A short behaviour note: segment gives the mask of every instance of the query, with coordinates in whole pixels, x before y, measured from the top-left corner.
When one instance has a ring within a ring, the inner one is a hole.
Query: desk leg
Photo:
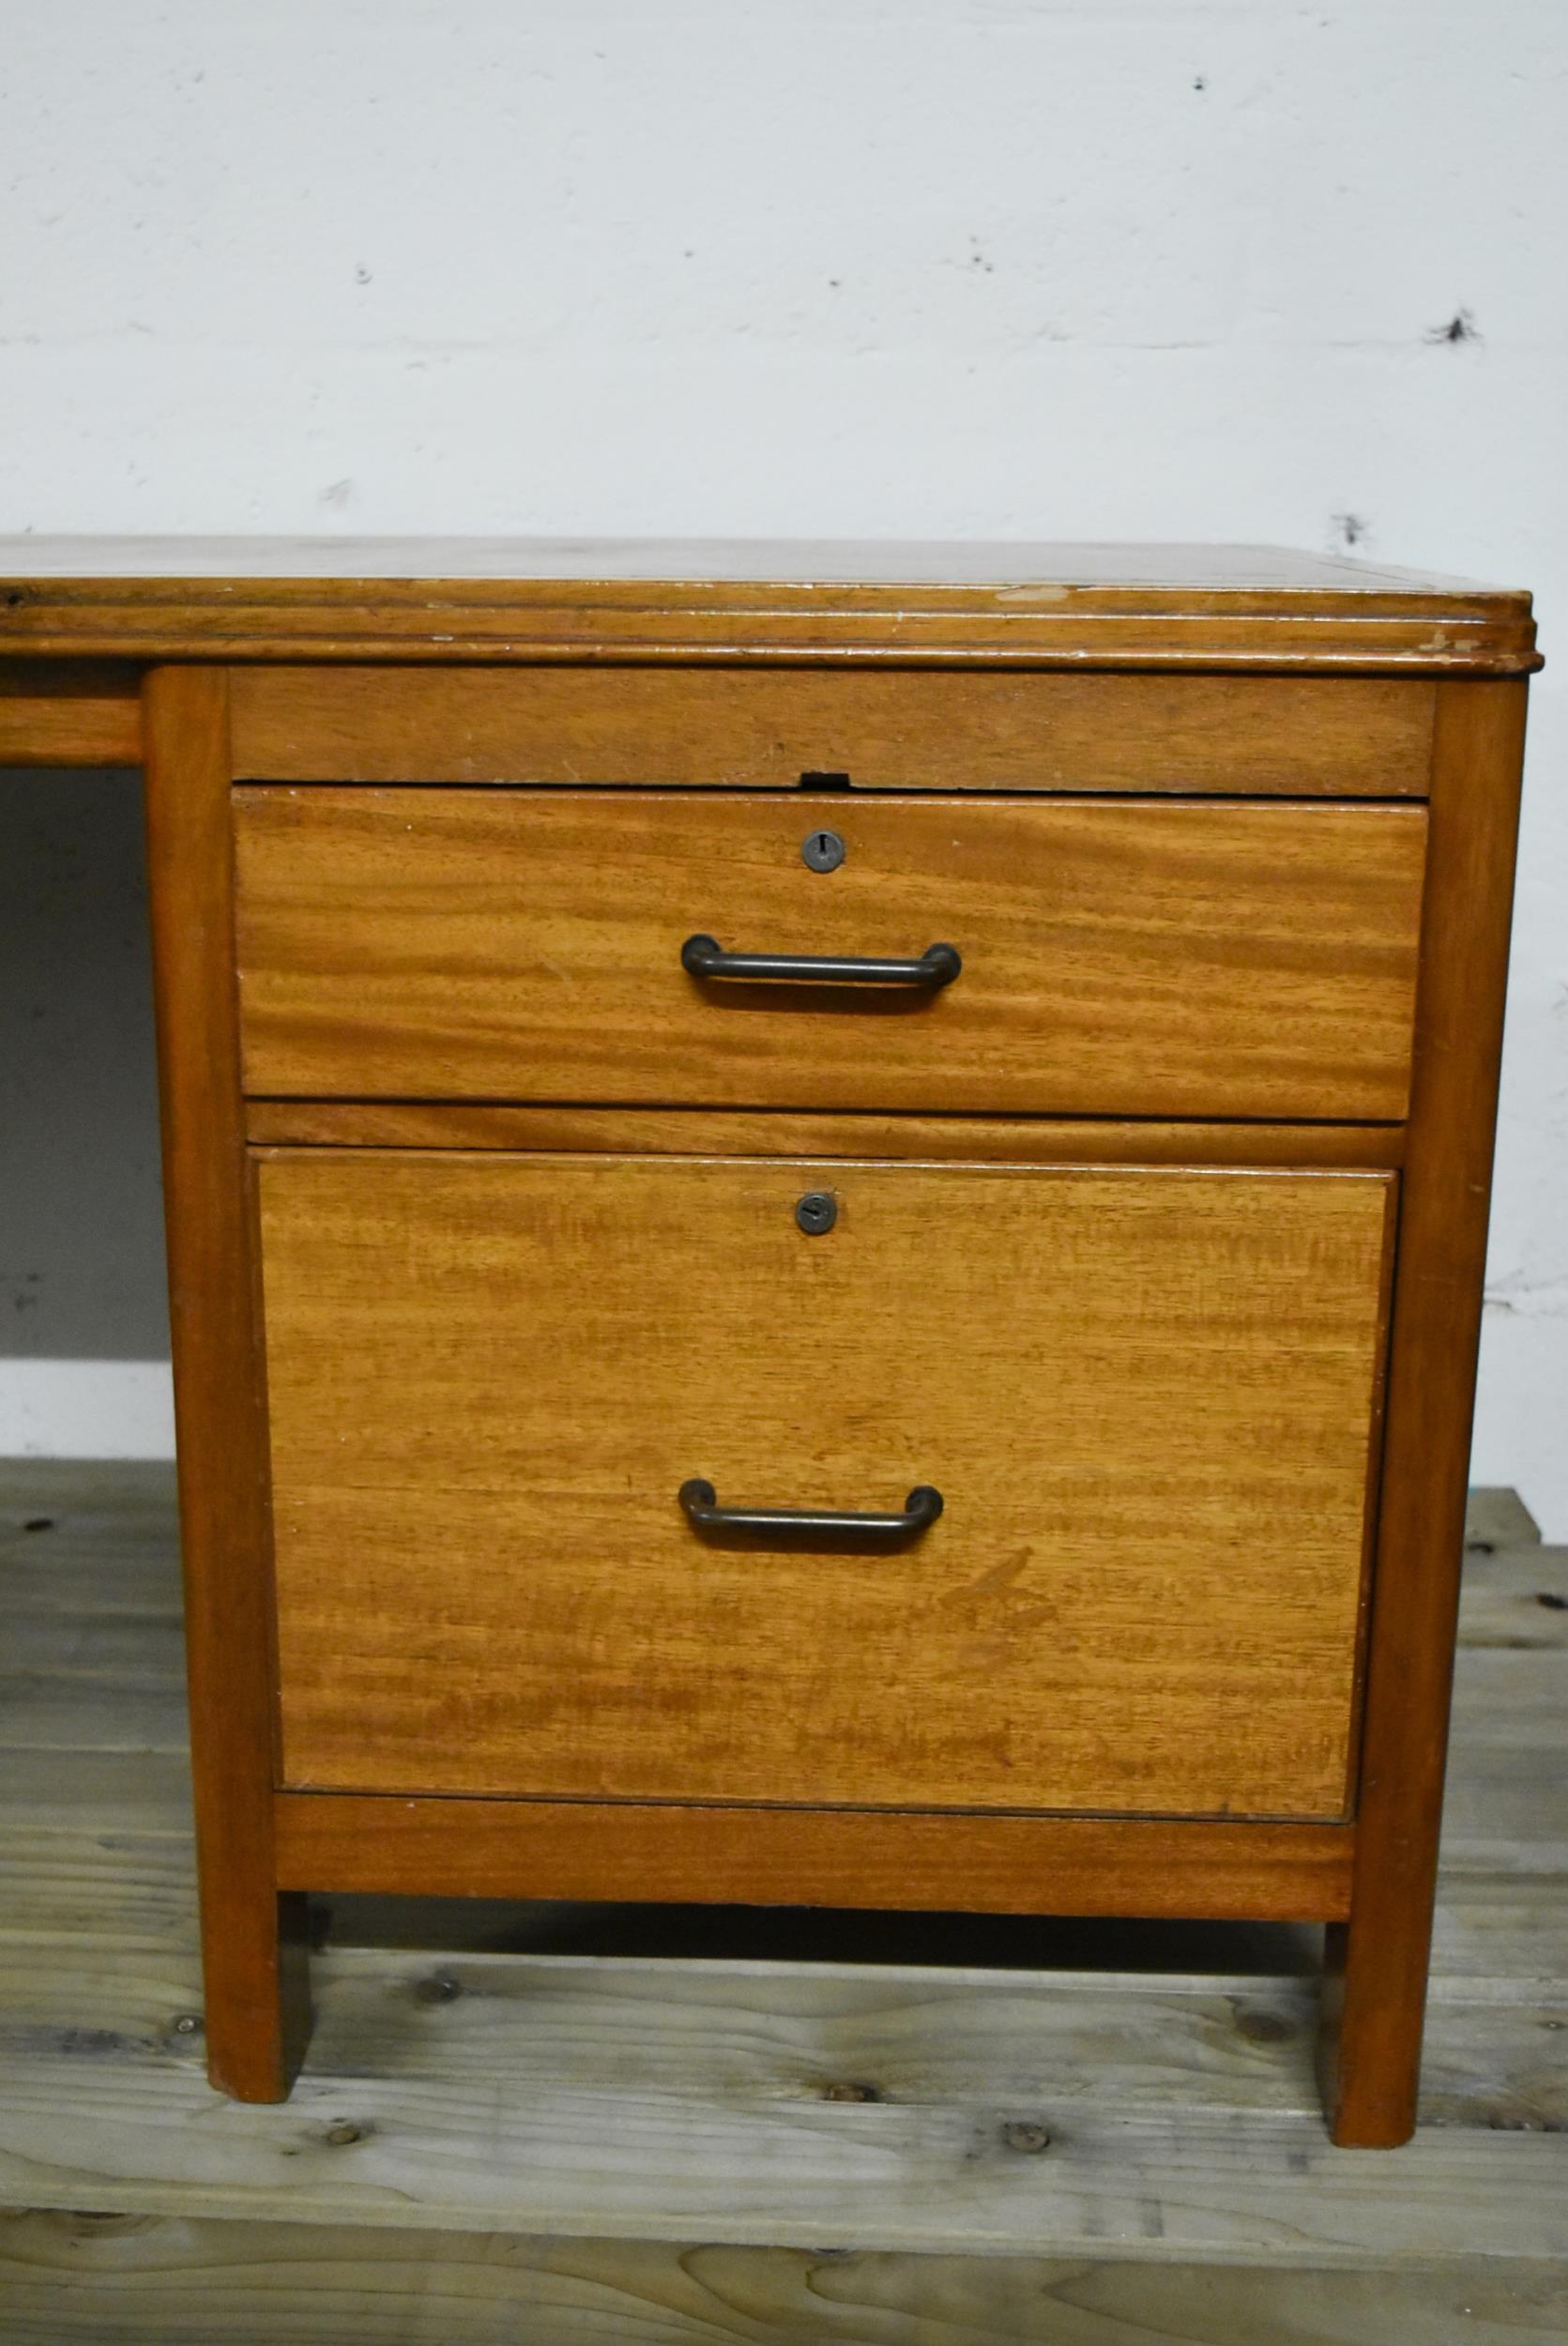
[[[1439,1844],[1484,1270],[1523,739],[1524,683],[1488,680],[1439,685],[1411,1101],[1401,1201],[1350,1922],[1331,1933],[1325,2001],[1325,2095],[1334,2141],[1345,2146],[1389,2147],[1408,2140],[1414,2127]]]
[[[227,673],[220,667],[154,669],[144,686],[145,766],[189,1677],[209,2073],[214,2085],[243,2100],[279,2100],[287,2095],[310,2033],[303,1899],[277,1890],[272,1805],[275,1781],[274,1621],[265,1379],[252,1204],[244,1137],[235,966]]]

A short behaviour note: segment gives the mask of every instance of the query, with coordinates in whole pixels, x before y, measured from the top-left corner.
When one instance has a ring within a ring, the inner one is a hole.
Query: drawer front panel
[[[548,1100],[700,1104],[1397,1121],[1406,1108],[1426,815],[1416,807],[1105,800],[980,800],[271,787],[235,792],[243,1054],[247,1089],[261,1095]],[[962,973],[942,986],[737,983],[688,975],[680,949],[695,934],[739,952],[913,959],[939,941],[959,948]],[[801,849],[824,829],[845,845],[836,869],[810,869]]]
[[[279,780],[791,788],[805,772],[846,774],[858,789],[1127,791],[1396,797],[1427,791],[1435,709],[1431,683],[1382,678],[1239,678],[895,671],[558,666],[433,670],[317,665],[236,668],[232,678],[234,770],[237,777]]]
[[[285,1781],[344,1790],[1332,1818],[1345,1811],[1393,1177],[1377,1175],[282,1150],[259,1152]],[[941,1516],[901,1546],[693,1531],[677,1492],[700,1476],[724,1504],[896,1511],[917,1485],[940,1488]],[[832,1227],[807,1236],[795,1212],[806,1191],[834,1197]]]

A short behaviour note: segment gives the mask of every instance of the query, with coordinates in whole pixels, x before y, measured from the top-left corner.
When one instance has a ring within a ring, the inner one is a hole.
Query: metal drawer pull
[[[903,985],[934,988],[949,985],[960,973],[963,964],[958,950],[947,942],[933,944],[918,958],[892,958],[727,952],[710,936],[700,934],[688,937],[680,951],[681,963],[689,973],[699,978],[758,981],[802,981],[824,984]]]
[[[678,1491],[679,1502],[694,1531],[704,1533],[773,1533],[794,1540],[842,1537],[897,1541],[923,1532],[942,1515],[944,1503],[940,1491],[925,1485],[910,1490],[902,1512],[891,1513],[782,1508],[719,1507],[713,1484],[702,1478],[686,1480]]]

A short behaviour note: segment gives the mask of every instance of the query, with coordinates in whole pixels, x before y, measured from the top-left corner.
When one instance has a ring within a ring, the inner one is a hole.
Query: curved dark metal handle
[[[681,1485],[677,1498],[691,1526],[702,1534],[735,1533],[770,1534],[792,1540],[849,1538],[897,1541],[921,1533],[939,1518],[945,1502],[939,1490],[925,1485],[910,1490],[902,1512],[877,1512],[718,1506],[714,1485],[704,1478],[692,1478]]]
[[[936,989],[951,983],[961,973],[962,960],[957,949],[947,943],[935,943],[915,958],[850,957],[829,955],[728,952],[711,936],[697,934],[686,938],[679,954],[683,967],[698,978],[757,981],[796,981],[828,984],[905,985]]]

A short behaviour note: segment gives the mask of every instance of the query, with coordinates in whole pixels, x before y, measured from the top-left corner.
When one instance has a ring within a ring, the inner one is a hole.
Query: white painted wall
[[[1308,7],[1246,0],[254,0],[240,9],[185,0],[4,0],[0,9],[0,529],[511,531],[1242,539],[1339,547],[1535,587],[1552,666],[1537,687],[1476,1474],[1515,1484],[1555,1532],[1568,1535],[1568,10],[1560,0],[1374,0]],[[111,1448],[125,1438],[96,1364],[32,1380],[0,1374],[0,1447]],[[27,985],[9,995],[0,1063],[32,1066],[36,1183],[56,1184],[60,1126],[38,1089],[130,1064],[84,1025],[70,1061],[38,1071]],[[101,1282],[101,1333],[53,1336],[47,1297],[62,1265],[22,1260],[0,1240],[0,1273],[44,1272],[32,1351],[138,1362],[148,1315]],[[125,1107],[135,1165],[101,1165],[100,1206],[139,1181],[136,1245],[153,1245],[144,1108]],[[122,948],[90,956],[103,998],[144,980]]]

